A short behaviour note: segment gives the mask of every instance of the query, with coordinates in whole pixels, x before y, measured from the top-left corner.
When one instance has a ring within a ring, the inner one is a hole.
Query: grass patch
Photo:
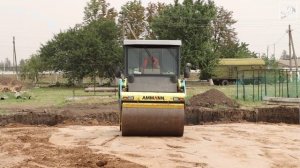
[[[0,116],[3,115],[7,115],[11,112],[6,111],[8,110],[0,109]]]
[[[96,93],[96,94],[89,92],[84,92],[84,88],[75,88],[77,89],[69,88],[34,88],[27,91],[26,90],[27,94],[31,95],[31,99],[16,99],[14,95],[15,94],[10,93],[9,92],[6,100],[2,100],[1,105],[2,108],[25,107],[50,107],[48,106],[60,107],[68,104],[79,103],[105,103],[109,102],[114,101],[117,99],[115,95],[116,94],[110,93],[111,97],[106,96],[109,93]],[[87,97],[87,99],[84,99],[76,101],[72,101],[71,97]]]
[[[9,98],[1,101],[1,108],[12,108],[19,107],[26,108],[51,107],[60,107],[71,104],[104,104],[117,101],[117,97],[115,93],[106,93],[96,92],[95,94],[92,92],[84,92],[84,88],[74,88],[76,89],[70,88],[59,87],[55,88],[34,88],[27,90],[27,94],[32,96],[30,99],[16,99],[14,93],[5,93],[5,96]],[[227,86],[198,86],[188,87],[187,92],[187,96],[189,100],[193,95],[202,93],[210,89],[214,88],[219,90],[232,99],[236,99],[236,85],[231,85]],[[244,101],[240,100],[236,101],[244,107],[251,107],[249,108],[260,106],[264,103],[260,101],[252,101],[252,99],[247,100],[249,101]],[[251,89],[249,85],[247,89]],[[1,112],[5,114],[5,111]]]

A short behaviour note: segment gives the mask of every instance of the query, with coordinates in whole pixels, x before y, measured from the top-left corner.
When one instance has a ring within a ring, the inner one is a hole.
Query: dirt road
[[[300,167],[300,125],[272,124],[261,124],[239,123],[237,124],[226,124],[195,126],[186,126],[184,136],[179,138],[175,137],[121,137],[117,126],[73,126],[51,127],[28,127],[0,128],[0,167],[97,167],[103,165],[109,167],[213,167]]]

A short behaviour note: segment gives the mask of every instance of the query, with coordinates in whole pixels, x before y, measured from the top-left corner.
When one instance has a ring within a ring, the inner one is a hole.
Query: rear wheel
[[[222,80],[222,85],[224,86],[229,85],[229,81],[227,80]]]

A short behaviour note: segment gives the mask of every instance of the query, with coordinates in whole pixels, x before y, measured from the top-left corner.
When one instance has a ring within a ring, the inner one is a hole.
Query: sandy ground
[[[228,124],[193,126],[186,126],[184,137],[121,137],[117,126],[75,126],[53,127],[30,127],[0,128],[0,167],[95,167],[103,162],[106,167],[141,167],[141,165],[148,167],[259,167],[300,167],[300,125],[272,124],[261,124],[239,123],[237,124]]]

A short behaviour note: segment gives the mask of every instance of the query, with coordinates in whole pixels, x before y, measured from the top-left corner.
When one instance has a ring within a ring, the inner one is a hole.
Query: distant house
[[[290,60],[288,59],[280,59],[278,62],[278,66],[282,69],[290,69]],[[296,65],[294,59],[293,60],[292,58],[291,63],[292,70],[296,70]],[[298,65],[298,70],[300,66],[300,60],[298,57],[297,61]]]

